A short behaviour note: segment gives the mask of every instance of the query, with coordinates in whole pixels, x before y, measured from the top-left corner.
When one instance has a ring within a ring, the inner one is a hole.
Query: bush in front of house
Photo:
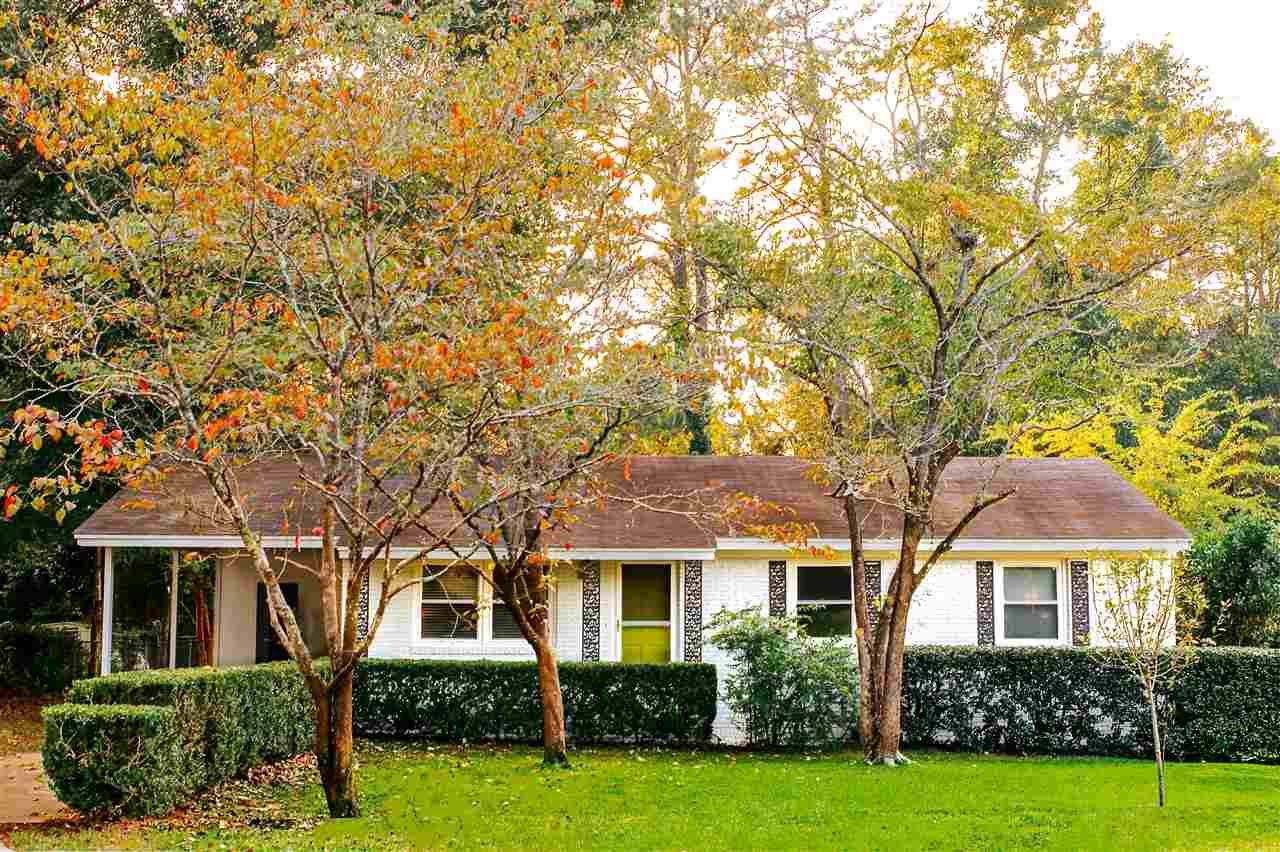
[[[856,665],[849,643],[840,639],[819,639],[807,636],[802,618],[766,616],[753,607],[740,611],[721,610],[709,623],[710,643],[725,652],[734,663],[726,678],[725,700],[741,728],[748,744],[756,747],[804,749],[837,747],[849,736],[856,712]]]
[[[76,681],[68,692],[68,703],[45,709],[45,771],[60,800],[83,813],[137,816],[165,812],[197,791],[236,776],[261,763],[290,757],[311,749],[314,736],[314,711],[310,696],[292,662],[224,669],[188,669],[133,672]],[[146,781],[147,773],[154,773],[154,784]]]
[[[44,708],[45,739],[43,758],[45,773],[58,799],[79,812],[93,816],[123,814],[139,816],[165,814],[188,797],[190,776],[198,757],[184,750],[177,713],[173,707],[125,705],[88,706],[63,704]]]
[[[906,652],[903,705],[903,733],[906,744],[966,751],[1041,754],[1150,755],[1152,745],[1148,711],[1136,681],[1127,671],[1107,662],[1108,651],[1050,647],[1003,648],[915,646]],[[1280,652],[1257,649],[1205,648],[1193,651],[1194,658],[1177,684],[1165,687],[1158,698],[1167,755],[1179,759],[1280,761]]]
[[[398,738],[418,737],[451,741],[472,741],[489,739],[535,741],[542,737],[542,714],[535,663],[511,661],[393,660],[362,660],[357,669],[354,687],[355,732],[363,736]],[[716,671],[712,665],[677,663],[659,665],[563,662],[559,667],[568,735],[571,742],[693,743],[709,741],[716,712]]]
[[[0,625],[0,685],[36,694],[55,694],[63,692],[75,679],[87,673],[88,661],[87,649],[74,632],[35,625],[7,623]]]

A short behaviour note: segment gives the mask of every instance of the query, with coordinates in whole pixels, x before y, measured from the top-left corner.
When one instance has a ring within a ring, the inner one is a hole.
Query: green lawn
[[[1179,763],[1169,767],[1170,804],[1162,813],[1155,807],[1153,766],[1139,761],[1068,759],[1013,759],[925,753],[910,767],[892,770],[866,768],[851,754],[806,757],[723,752],[580,750],[572,771],[542,771],[535,750],[487,748],[421,750],[363,744],[359,755],[364,818],[348,821],[324,821],[318,789],[312,784],[269,786],[233,782],[175,819],[11,835],[16,847],[378,848],[731,849],[778,848],[983,849],[1245,849],[1280,848],[1280,767]]]

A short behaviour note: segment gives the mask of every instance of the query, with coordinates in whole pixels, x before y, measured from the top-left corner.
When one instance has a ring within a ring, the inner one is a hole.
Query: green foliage
[[[419,737],[455,741],[493,739],[534,741],[541,738],[543,721],[536,666],[533,662],[420,660],[362,660],[356,670],[353,704],[357,734],[382,737]],[[712,665],[679,663],[655,665],[564,662],[559,667],[568,736],[571,742],[706,742],[716,713],[716,671]]]
[[[55,793],[63,803],[87,815],[158,815],[168,812],[187,797],[192,757],[184,752],[177,712],[173,707],[122,705],[95,706],[65,704],[46,707],[43,713],[46,734],[43,755],[45,772]]]
[[[835,747],[848,735],[856,708],[853,686],[857,680],[854,657],[848,644],[839,639],[816,639],[807,635],[802,620],[789,617],[766,617],[753,607],[739,611],[720,610],[710,623],[710,642],[728,654],[734,663],[726,682],[724,698],[741,726],[750,745],[774,748]]]
[[[1089,754],[1136,756],[1150,754],[1152,747],[1150,722],[1139,684],[1126,670],[1099,659],[1100,651],[1065,648],[997,648],[918,646],[906,651],[903,702],[903,739],[912,746],[1021,754]],[[1280,761],[1280,653],[1247,649],[1208,648],[1197,650],[1175,686],[1162,685],[1157,696],[1168,755],[1179,759]]]
[[[51,694],[63,692],[76,678],[87,672],[89,662],[86,650],[75,634],[41,627],[37,625],[3,624],[0,628],[0,685],[37,694]]]
[[[1224,645],[1247,646],[1280,646],[1280,536],[1274,523],[1268,519],[1247,515],[1236,518],[1221,532],[1207,531],[1197,536],[1187,556],[1190,573],[1202,586],[1207,606],[1199,631],[1200,637]]]
[[[46,714],[46,771],[62,801],[85,814],[106,812],[138,815],[165,812],[196,791],[238,775],[259,764],[296,755],[311,748],[314,735],[314,709],[300,675],[290,662],[242,668],[165,670],[127,673],[76,681],[56,715]],[[139,751],[151,746],[155,735],[165,748],[149,763],[138,757]],[[154,785],[145,784],[146,775],[135,764],[155,773]],[[95,746],[86,730],[103,741]],[[167,756],[170,748],[176,749],[178,760]]]
[[[1101,759],[1030,759],[930,752],[914,755],[916,766],[895,773],[863,765],[846,753],[783,755],[726,751],[610,748],[582,750],[573,772],[540,772],[541,749],[510,747],[426,750],[376,743],[359,750],[361,792],[371,804],[368,819],[317,821],[317,796],[305,786],[267,785],[237,789],[240,795],[212,798],[175,820],[14,827],[8,844],[18,849],[425,849],[455,852],[518,848],[529,851],[694,849],[715,852],[821,849],[1041,852],[1051,849],[1161,852],[1165,850],[1272,849],[1280,843],[1276,796],[1280,767],[1189,763],[1175,767],[1177,785],[1172,807],[1159,811],[1148,803],[1151,769],[1141,761]],[[275,818],[262,819],[268,802]]]

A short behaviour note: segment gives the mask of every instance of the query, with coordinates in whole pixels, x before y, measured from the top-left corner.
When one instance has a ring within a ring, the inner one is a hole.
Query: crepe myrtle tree
[[[556,564],[548,552],[557,545],[572,559],[572,548],[565,546],[574,526],[604,507],[624,501],[632,507],[661,505],[701,523],[720,516],[715,506],[699,507],[695,494],[656,493],[648,487],[623,491],[616,487],[619,476],[629,480],[630,463],[625,456],[646,421],[704,392],[704,382],[696,372],[668,369],[651,355],[656,349],[609,345],[606,338],[605,351],[593,350],[577,362],[595,365],[582,370],[567,362],[563,386],[576,386],[582,405],[529,430],[517,422],[493,431],[493,449],[477,448],[471,455],[467,477],[476,487],[451,491],[449,497],[484,557],[472,567],[493,590],[495,603],[507,607],[523,638],[530,644],[536,659],[543,714],[544,765],[568,767],[566,724],[551,622],[550,602]],[[662,349],[676,357],[680,350],[668,342]],[[472,494],[501,496],[476,502]]]
[[[763,134],[745,195],[761,226],[760,251],[738,271],[744,336],[760,364],[781,366],[783,376],[822,401],[824,415],[804,442],[847,519],[859,665],[860,737],[868,763],[904,763],[900,750],[903,653],[914,594],[976,517],[1014,492],[998,486],[999,445],[966,504],[940,512],[936,499],[951,462],[1002,423],[1012,436],[1039,411],[1088,396],[1106,374],[1106,359],[1076,359],[1068,342],[1074,335],[1100,334],[1098,318],[1171,308],[1196,277],[1202,250],[1214,238],[1216,202],[1228,191],[1219,169],[1240,130],[1206,92],[1198,74],[1162,48],[1137,45],[1114,51],[1102,41],[1102,22],[1086,1],[1034,3],[994,0],[969,19],[949,18],[941,4],[912,3],[891,19],[856,15],[818,37],[780,26],[771,79],[748,106]],[[867,592],[863,544],[868,517],[892,519],[870,534],[901,540],[895,566],[883,597]]]
[[[617,168],[602,168],[590,143],[595,111],[609,87],[597,74],[594,29],[565,38],[573,13],[558,3],[531,4],[512,27],[459,40],[429,20],[293,2],[261,12],[276,27],[276,46],[250,68],[194,30],[181,33],[187,54],[166,70],[129,69],[83,30],[6,15],[7,44],[28,70],[0,83],[0,107],[51,176],[88,212],[78,221],[23,227],[28,249],[6,255],[0,275],[0,341],[51,394],[19,410],[2,437],[8,443],[66,448],[55,468],[29,481],[3,483],[3,514],[10,518],[23,506],[64,517],[87,484],[107,477],[148,488],[140,509],[194,478],[201,486],[185,508],[237,537],[267,590],[271,626],[306,680],[317,710],[316,756],[331,816],[359,814],[352,760],[352,676],[394,596],[419,581],[413,559],[391,560],[391,545],[429,552],[456,538],[470,514],[489,510],[525,489],[543,489],[545,476],[478,483],[464,513],[438,520],[478,452],[505,430],[531,429],[586,404],[574,385],[552,387],[584,342],[572,335],[574,317],[607,296],[629,263]],[[317,541],[319,561],[304,566],[321,584],[322,649],[309,649],[279,586],[282,565],[265,548],[264,533]],[[253,503],[252,470],[263,459],[292,461],[297,497],[272,510]],[[364,636],[357,630],[359,591],[375,569],[382,580]],[[66,411],[41,403],[61,390],[81,402]]]
[[[1099,619],[1091,637],[1101,664],[1125,668],[1138,683],[1149,712],[1154,757],[1157,771],[1157,805],[1164,808],[1166,801],[1163,741],[1160,722],[1160,695],[1174,686],[1194,658],[1191,635],[1178,636],[1178,624],[1196,624],[1205,608],[1204,596],[1188,572],[1185,560],[1151,552],[1138,554],[1104,554],[1091,561],[1092,598]]]

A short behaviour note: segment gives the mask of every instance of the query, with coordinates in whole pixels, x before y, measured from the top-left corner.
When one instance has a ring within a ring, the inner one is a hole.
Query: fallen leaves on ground
[[[54,696],[29,696],[12,693],[0,693],[0,756],[40,750],[43,744],[43,727],[41,712],[43,707],[60,702],[61,698]]]

